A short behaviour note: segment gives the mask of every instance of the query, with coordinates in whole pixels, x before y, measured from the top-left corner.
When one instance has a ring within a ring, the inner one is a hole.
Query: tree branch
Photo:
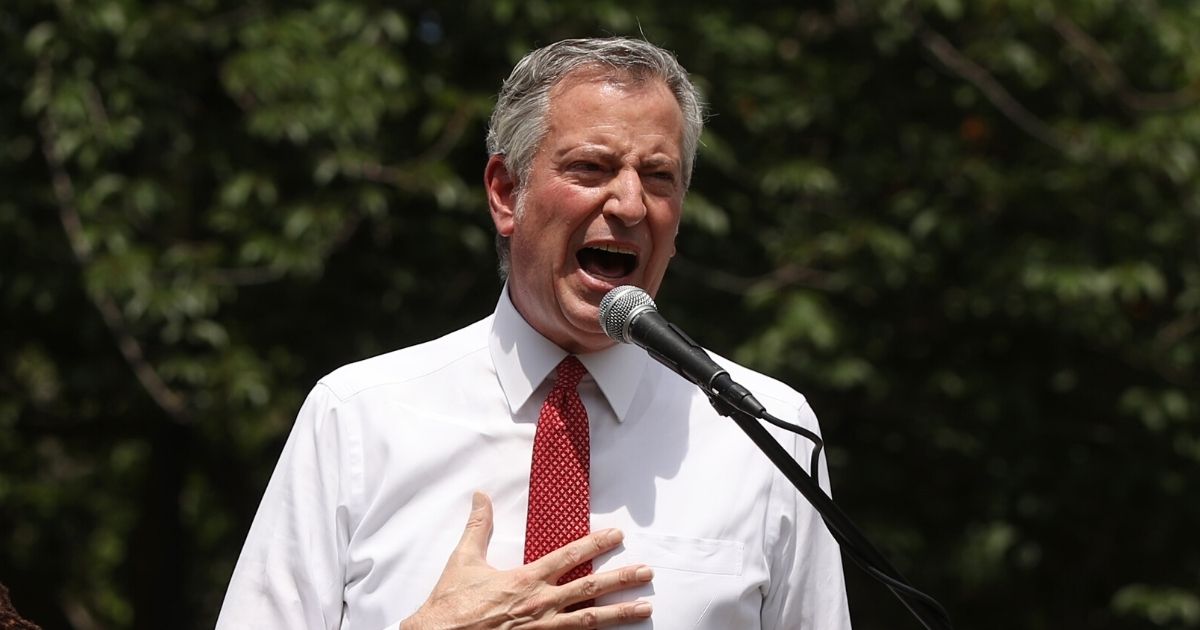
[[[418,162],[440,161],[446,157],[453,148],[461,139],[467,128],[470,118],[470,108],[464,104],[456,109],[446,124],[442,133],[436,141],[418,158]]]
[[[671,268],[685,276],[702,279],[703,283],[716,289],[729,293],[743,295],[753,290],[777,291],[792,286],[799,286],[825,291],[831,289],[827,272],[791,263],[783,265],[765,274],[754,277],[741,276],[718,269],[706,267],[678,254],[672,261]]]
[[[285,272],[281,269],[270,267],[246,267],[244,268],[214,268],[205,273],[209,281],[216,284],[236,286],[245,286],[266,284],[278,280],[284,276]]]
[[[184,399],[168,385],[146,358],[141,345],[131,332],[123,314],[112,298],[98,291],[86,290],[87,295],[99,312],[123,357],[143,388],[172,421],[183,424],[190,420]],[[50,172],[52,188],[58,209],[58,216],[75,260],[81,270],[85,270],[92,257],[92,251],[84,235],[81,217],[74,203],[75,189],[57,145],[58,130],[48,107],[38,120],[43,156]],[[38,80],[50,84],[51,76],[48,60],[43,59],[39,66]]]
[[[363,179],[367,181],[389,185],[399,189],[412,191],[424,189],[428,183],[427,179],[414,175],[405,168],[387,165],[376,162],[363,160],[357,163],[356,168],[343,172],[347,175]]]
[[[1200,102],[1200,91],[1196,88],[1186,88],[1171,92],[1152,93],[1139,91],[1131,87],[1126,76],[1103,47],[1097,41],[1070,19],[1058,13],[1050,23],[1064,41],[1081,54],[1096,71],[1102,86],[1114,92],[1122,103],[1131,110],[1146,111],[1161,111],[1182,109]]]
[[[960,51],[944,37],[927,26],[914,12],[914,22],[917,36],[922,45],[948,70],[975,86],[1002,114],[1028,135],[1048,146],[1061,152],[1068,153],[1072,147],[1059,133],[1026,108],[987,70],[973,61]]]
[[[85,605],[75,597],[68,596],[63,598],[62,603],[62,612],[75,630],[101,630],[102,626],[95,618]]]
[[[1200,314],[1192,313],[1179,318],[1171,322],[1159,330],[1155,338],[1155,344],[1163,351],[1169,349],[1200,328]]]
[[[427,191],[430,187],[431,179],[413,171],[417,168],[410,168],[406,165],[420,165],[444,160],[449,153],[458,143],[468,128],[471,110],[468,105],[460,105],[450,116],[438,138],[417,157],[399,166],[388,165],[373,161],[361,160],[343,172],[347,176],[390,186],[407,191]]]
[[[1170,364],[1170,351],[1200,328],[1200,314],[1190,313],[1175,319],[1159,329],[1153,340],[1153,351],[1150,355],[1149,362],[1163,376],[1173,383],[1183,386],[1192,387],[1196,386],[1197,377],[1192,371],[1175,367]]]

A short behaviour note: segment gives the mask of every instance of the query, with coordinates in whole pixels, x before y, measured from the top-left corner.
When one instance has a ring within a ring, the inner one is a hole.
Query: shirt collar
[[[511,412],[515,414],[568,353],[544,337],[529,325],[510,301],[507,283],[498,301],[489,340],[489,349],[499,382],[508,402]],[[578,356],[608,402],[618,421],[623,421],[630,408],[644,373],[649,356],[642,350],[629,344],[617,344],[607,349]]]

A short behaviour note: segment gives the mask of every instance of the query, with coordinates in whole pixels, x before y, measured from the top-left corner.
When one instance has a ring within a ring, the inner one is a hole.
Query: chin
[[[568,324],[575,333],[576,337],[581,341],[585,341],[590,337],[607,338],[599,322],[599,307],[585,301],[574,301],[568,309],[564,309],[564,315]]]
[[[577,305],[568,313],[568,320],[576,329],[590,333],[595,333],[604,334],[599,323],[599,309],[598,305],[593,305],[585,302]]]

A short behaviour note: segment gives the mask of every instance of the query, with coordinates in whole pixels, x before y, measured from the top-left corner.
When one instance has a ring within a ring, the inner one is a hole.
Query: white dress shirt
[[[503,292],[494,315],[437,340],[345,366],[320,380],[305,402],[270,481],[231,580],[217,625],[218,629],[394,628],[426,600],[463,531],[475,489],[493,498],[495,525],[487,560],[495,568],[512,568],[522,563],[531,452],[537,417],[564,351],[531,329]],[[591,521],[593,530],[615,527],[625,532],[623,546],[593,562],[596,573],[640,562],[654,567],[651,584],[599,598],[599,604],[638,598],[653,602],[653,617],[626,627],[661,630],[840,630],[850,628],[839,549],[816,513],[733,422],[716,414],[697,388],[631,345],[579,356],[589,373],[578,388],[589,415],[591,447]],[[714,356],[777,416],[817,431],[817,420],[801,395],[779,382]],[[812,444],[771,426],[772,433],[807,468]]]

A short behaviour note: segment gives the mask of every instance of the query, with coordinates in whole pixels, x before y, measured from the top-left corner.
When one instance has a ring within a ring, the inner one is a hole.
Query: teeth
[[[614,244],[597,244],[589,247],[610,253],[630,255],[635,255],[635,251],[629,248],[622,247]]]

